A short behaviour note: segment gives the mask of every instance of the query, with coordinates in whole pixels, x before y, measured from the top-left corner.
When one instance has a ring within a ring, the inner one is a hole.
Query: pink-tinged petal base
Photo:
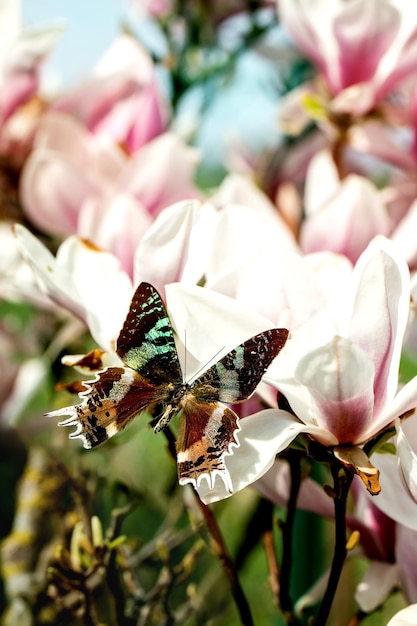
[[[309,390],[311,397],[311,409],[310,422],[315,423],[334,435],[340,443],[360,443],[362,439],[362,434],[372,419],[373,403],[373,382],[374,370],[372,362],[364,351],[358,346],[346,339],[336,336],[331,342],[308,354],[300,360],[295,373],[296,379]]]

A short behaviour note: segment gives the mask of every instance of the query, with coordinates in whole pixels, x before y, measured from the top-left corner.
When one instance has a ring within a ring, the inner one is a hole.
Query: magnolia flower
[[[332,106],[335,110],[361,115],[368,111],[394,88],[399,81],[414,71],[417,53],[417,25],[415,13],[404,3],[399,5],[389,0],[360,0],[352,2],[319,0],[313,3],[308,0],[279,0],[278,4],[281,21],[293,38],[297,46],[315,63],[326,82],[332,100]]]
[[[329,323],[329,316],[317,314],[309,321],[292,330],[292,336],[282,354],[271,367],[265,379],[285,395],[294,413],[271,409],[241,420],[240,447],[226,460],[235,490],[241,489],[261,476],[272,466],[276,454],[285,449],[299,433],[306,433],[331,450],[338,459],[361,477],[370,491],[375,494],[379,492],[378,471],[370,462],[362,448],[363,444],[382,431],[399,416],[417,406],[417,376],[398,391],[398,372],[401,348],[408,317],[410,292],[408,268],[392,243],[380,236],[371,243],[356,264],[350,284],[343,284],[349,295],[349,303],[340,314],[336,328]],[[209,493],[200,489],[200,495],[209,502],[228,496],[221,484],[217,483],[214,490]],[[197,301],[193,299],[194,315],[200,315]],[[213,313],[212,323],[216,325],[216,317]],[[225,312],[222,320],[229,319]]]
[[[157,214],[166,206],[180,199],[200,196],[192,182],[196,160],[196,151],[186,146],[173,133],[167,133],[150,142],[129,159],[122,153],[118,147],[88,133],[78,122],[61,113],[53,113],[45,116],[37,135],[35,148],[26,163],[22,175],[20,190],[23,207],[32,222],[45,232],[65,236],[76,234],[117,255],[128,273],[132,275],[134,250]]]

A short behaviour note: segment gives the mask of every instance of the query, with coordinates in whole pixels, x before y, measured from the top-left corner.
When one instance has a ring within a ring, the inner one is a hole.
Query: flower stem
[[[282,559],[280,569],[280,589],[279,593],[280,607],[283,613],[287,615],[288,623],[295,623],[293,615],[293,604],[289,593],[290,583],[291,568],[293,564],[293,535],[296,510],[296,505],[299,491],[301,484],[301,473],[300,454],[289,450],[286,455],[291,471],[291,484],[289,497],[287,507],[287,513],[285,521],[282,525],[282,540],[283,548]]]
[[[240,618],[242,626],[253,626],[254,624],[249,605],[243,590],[240,584],[234,564],[229,554],[218,526],[215,518],[210,508],[201,501],[196,492],[195,494],[196,500],[205,518],[211,537],[215,544],[215,552],[219,557],[220,561],[231,586],[231,590]]]
[[[333,558],[327,587],[320,607],[318,613],[314,622],[315,626],[325,626],[331,609],[347,552],[346,543],[346,502],[351,483],[353,479],[353,474],[348,474],[340,464],[334,463],[332,466],[332,472],[334,483],[335,534],[335,545]]]

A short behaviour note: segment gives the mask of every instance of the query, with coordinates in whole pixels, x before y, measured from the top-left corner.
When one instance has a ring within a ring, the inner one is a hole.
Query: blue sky
[[[65,23],[66,27],[61,39],[48,62],[47,67],[55,76],[59,74],[65,84],[73,84],[88,77],[92,67],[120,31],[120,27],[126,15],[127,2],[120,0],[89,0],[85,1],[75,0],[22,0],[23,21],[25,25],[37,27],[62,19]]]

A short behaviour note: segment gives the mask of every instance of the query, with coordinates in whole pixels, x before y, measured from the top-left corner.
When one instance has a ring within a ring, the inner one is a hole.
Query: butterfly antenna
[[[192,381],[196,379],[201,372],[206,370],[207,368],[208,370],[208,365],[223,351],[226,346],[224,346],[218,350],[214,355],[214,356],[209,359],[206,363],[206,364],[201,367],[192,377],[188,384],[191,384]]]
[[[186,329],[184,329],[184,372],[183,376],[184,378],[183,382],[185,382],[186,375],[187,371],[187,346],[186,333]]]

